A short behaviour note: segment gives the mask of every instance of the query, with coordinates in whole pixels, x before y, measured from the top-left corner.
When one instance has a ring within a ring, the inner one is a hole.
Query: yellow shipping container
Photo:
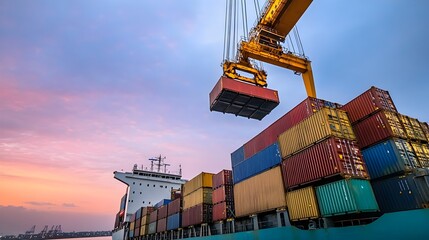
[[[325,107],[311,116],[305,119],[293,127],[281,134],[280,134],[278,138],[280,150],[283,158],[285,158],[315,143],[332,136],[352,140],[356,140],[356,138],[348,118],[346,112],[342,110]]]
[[[150,214],[149,216],[149,214],[144,216],[143,215],[141,222],[141,226],[143,226],[149,223]]]
[[[429,167],[429,145],[415,142],[411,142],[412,147],[421,166],[422,167]]]
[[[407,116],[406,115],[398,114],[400,119],[401,123],[405,130],[407,138],[414,140],[421,140],[426,141],[426,137],[420,124],[418,120]]]
[[[286,195],[281,173],[280,165],[271,169],[245,180],[234,185],[234,193],[235,213],[237,217],[247,216],[253,214],[286,207]]]
[[[148,225],[142,225],[140,229],[140,236],[146,235],[148,232]]]
[[[314,188],[312,186],[308,187],[289,192],[287,194],[287,204],[288,208],[289,216],[292,221],[311,219],[318,218],[320,215],[318,205]]]
[[[214,174],[202,172],[198,175],[184,184],[183,187],[183,196],[185,196],[189,194],[202,187],[212,187],[212,178]]]
[[[131,222],[130,223],[130,229],[133,230],[135,229],[135,221]]]
[[[187,209],[193,206],[195,206],[202,203],[212,204],[212,192],[213,192],[212,188],[204,187],[205,188],[200,188],[189,194],[183,197],[183,209]]]

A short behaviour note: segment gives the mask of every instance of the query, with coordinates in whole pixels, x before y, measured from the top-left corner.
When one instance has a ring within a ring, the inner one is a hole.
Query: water
[[[60,239],[56,239],[59,240],[112,240],[112,237],[110,236],[107,236],[103,237],[97,237],[81,238],[74,238]]]

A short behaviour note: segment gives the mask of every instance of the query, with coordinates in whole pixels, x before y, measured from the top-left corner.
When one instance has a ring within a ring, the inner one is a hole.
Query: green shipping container
[[[379,210],[377,202],[370,183],[368,180],[356,179],[345,179],[316,187],[316,193],[318,200],[320,213],[324,217],[336,215],[343,215],[351,213],[366,212],[375,212]]]

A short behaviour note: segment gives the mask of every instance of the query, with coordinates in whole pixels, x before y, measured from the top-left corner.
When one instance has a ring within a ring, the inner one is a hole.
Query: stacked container
[[[258,213],[266,212],[278,209],[284,209],[286,206],[285,189],[283,184],[280,166],[273,168],[233,185],[235,212],[236,217],[243,217]]]
[[[156,209],[154,209],[150,214],[148,228],[147,232],[149,233],[147,234],[152,234],[156,233],[157,229],[157,224],[158,210]]]
[[[416,119],[399,113],[396,108],[390,95],[387,91],[373,87],[371,88],[342,107],[348,112],[350,118],[360,146],[362,150],[363,157],[371,177],[375,195],[377,199],[382,212],[388,212],[412,209],[422,207],[425,201],[421,197],[421,192],[428,188],[428,183],[420,184],[424,187],[417,188],[415,182],[418,178],[415,172],[420,168],[429,166],[429,149],[427,143],[425,124],[420,122]]]
[[[199,224],[204,223],[210,223],[212,219],[212,183],[213,173],[208,173],[203,172],[198,175],[183,185],[183,205],[182,222],[182,226],[185,227]]]
[[[157,228],[156,232],[159,233],[163,232],[167,230],[167,222],[168,206],[167,204],[163,204],[165,205],[161,205],[158,209],[157,222]]]
[[[230,218],[234,217],[234,206],[233,191],[232,170],[222,170],[217,174],[213,176],[213,191],[212,195],[213,209],[213,221],[221,221]]]
[[[171,201],[168,205],[168,209],[167,216],[168,214],[167,221],[167,230],[177,229],[177,228],[181,227],[182,207],[182,201],[181,197],[180,197]]]
[[[136,220],[136,215],[135,213],[131,215],[130,222],[129,236],[129,238],[133,238],[134,237],[134,233]]]
[[[154,209],[154,207],[143,207],[141,212],[141,221],[140,232],[140,236],[142,236],[148,234],[148,227],[150,220],[150,215],[151,213]]]

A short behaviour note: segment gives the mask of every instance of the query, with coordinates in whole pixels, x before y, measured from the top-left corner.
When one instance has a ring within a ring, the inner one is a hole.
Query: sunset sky
[[[163,154],[176,170],[181,163],[184,178],[189,179],[202,171],[216,173],[223,169],[230,169],[230,153],[280,117],[307,96],[300,77],[287,70],[265,64],[268,75],[269,88],[278,90],[281,104],[262,121],[251,120],[209,111],[208,94],[221,75],[223,43],[225,1],[207,0],[176,1],[170,0],[149,1],[133,0],[38,0],[1,0],[0,5],[0,235],[22,233],[36,225],[36,232],[40,232],[44,225],[62,225],[62,231],[111,230],[126,186],[112,177],[115,170],[130,170],[135,163],[148,166],[148,158]],[[406,1],[400,0],[317,0],[311,5],[298,24],[305,52],[311,60],[318,97],[343,104],[373,86],[388,90],[400,112],[427,122],[429,117],[426,105],[429,87],[429,14],[429,0]]]

